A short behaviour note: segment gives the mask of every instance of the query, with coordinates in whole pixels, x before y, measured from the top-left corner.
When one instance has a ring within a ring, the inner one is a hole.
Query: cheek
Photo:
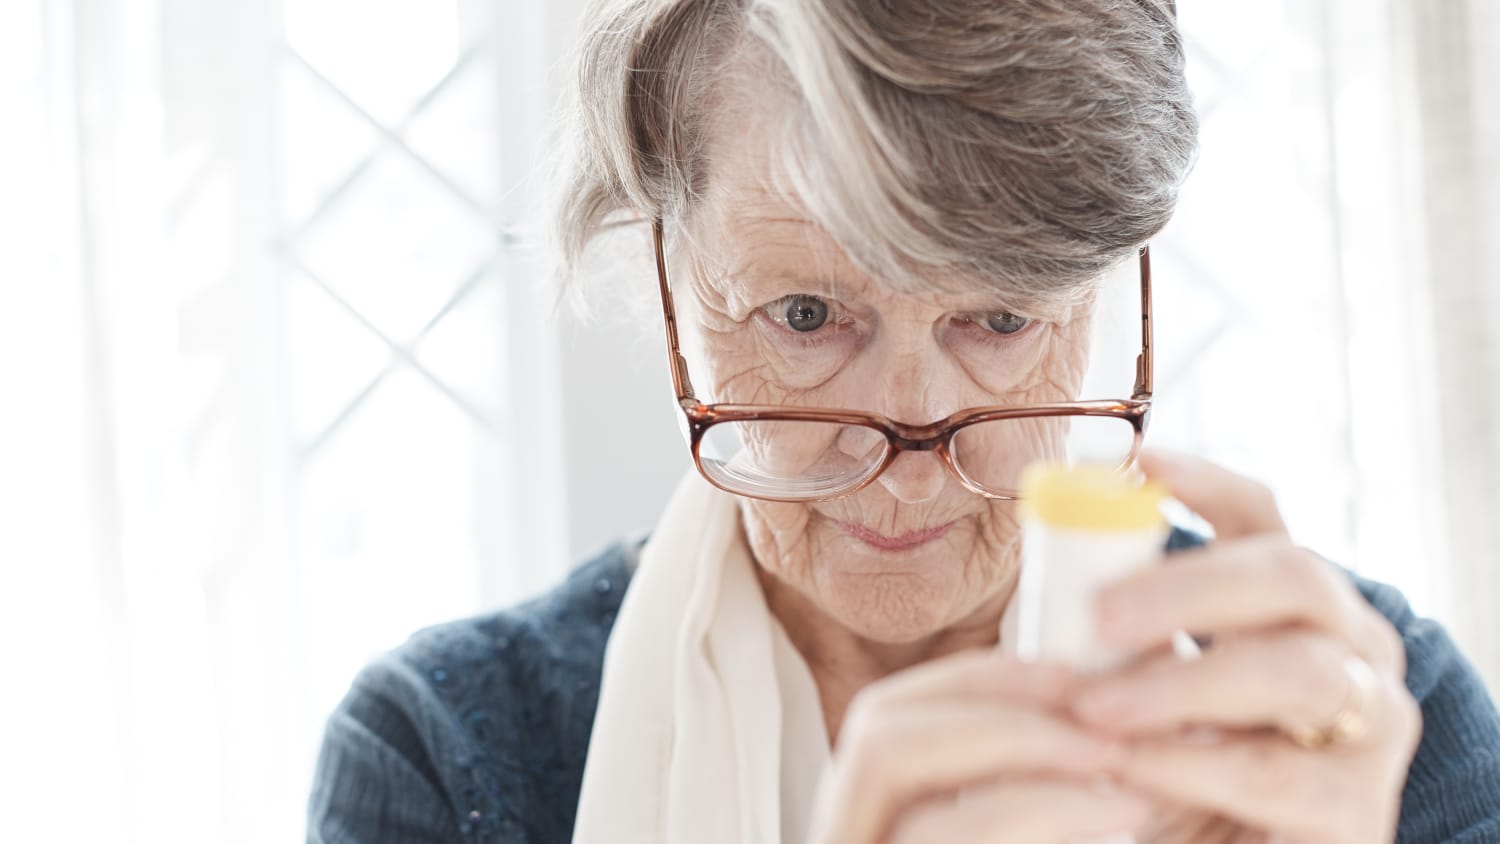
[[[737,372],[732,372],[720,383],[728,396],[745,392],[746,377],[742,373],[752,369],[757,388],[777,394],[784,403],[810,406],[827,403],[825,394],[847,369],[858,348],[858,339],[852,330],[822,337],[819,344],[800,345],[797,339],[785,337],[785,330],[756,315],[733,334],[722,337],[721,356],[740,362]]]
[[[751,550],[762,566],[774,574],[790,580],[797,580],[799,571],[803,573],[812,555],[809,532],[810,512],[807,505],[749,499],[740,499],[742,521]]]
[[[759,326],[755,317],[740,323],[723,320],[723,328],[708,323],[699,325],[701,357],[706,389],[700,397],[715,402],[816,405],[820,391],[844,369],[853,352],[854,342],[839,340],[812,349],[790,349],[771,335],[777,328]]]
[[[1054,387],[1057,393],[1065,397],[1062,401],[1075,399],[1081,387],[1088,364],[1090,344],[1089,323],[1081,320],[1073,324],[1065,326],[1054,332],[1046,354],[1040,359],[1039,371],[1044,382]]]
[[[851,361],[859,347],[858,329],[848,326],[825,325],[817,334],[819,342],[804,343],[805,338],[793,337],[759,311],[750,321],[746,329],[747,343],[767,365],[767,374],[790,395],[806,397],[826,385],[843,371]]]
[[[1037,380],[1040,371],[1047,367],[1052,333],[1050,328],[1012,347],[1001,355],[976,345],[965,347],[961,356],[966,374],[989,398],[980,404],[994,404],[1012,401],[1018,392],[1026,389]]]
[[[706,401],[745,404],[782,404],[785,399],[785,391],[778,388],[778,381],[767,361],[752,348],[739,340],[738,330],[707,335],[702,350],[704,389],[700,389],[700,398]]]
[[[980,540],[981,546],[992,550],[996,556],[1010,560],[1019,546],[1021,531],[1018,505],[1013,501],[989,500],[981,523]]]

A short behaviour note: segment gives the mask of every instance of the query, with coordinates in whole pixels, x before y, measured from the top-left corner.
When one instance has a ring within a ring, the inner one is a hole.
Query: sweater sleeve
[[[452,844],[463,841],[454,810],[446,797],[422,733],[433,725],[419,724],[423,709],[421,685],[403,677],[405,667],[392,661],[379,661],[364,669],[327,723],[309,801],[307,837],[309,844]]]
[[[1438,623],[1416,615],[1396,588],[1355,577],[1354,581],[1366,599],[1392,622],[1404,640],[1408,663],[1406,685],[1421,707],[1424,731],[1403,793],[1397,844],[1478,844],[1500,842],[1500,717],[1479,675]]]

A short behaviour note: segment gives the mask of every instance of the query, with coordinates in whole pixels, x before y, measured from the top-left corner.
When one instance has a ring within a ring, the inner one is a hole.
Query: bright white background
[[[321,723],[362,663],[424,625],[508,604],[541,589],[610,537],[651,524],[686,462],[670,405],[658,324],[553,322],[537,240],[538,144],[566,70],[577,0],[9,0],[0,6],[0,651],[0,839],[23,841],[243,842],[297,839]],[[1500,359],[1500,66],[1500,12],[1482,0],[1427,5],[1410,0],[1291,0],[1253,4],[1181,3],[1203,128],[1203,152],[1176,219],[1156,245],[1158,371],[1154,442],[1203,453],[1271,483],[1302,542],[1407,592],[1419,609],[1446,621],[1493,681],[1500,677],[1500,630],[1491,611],[1500,559]],[[650,266],[615,273],[649,285]]]

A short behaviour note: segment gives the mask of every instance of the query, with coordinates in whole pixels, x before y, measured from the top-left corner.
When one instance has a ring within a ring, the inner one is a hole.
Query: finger
[[[1162,484],[1181,502],[1213,525],[1219,538],[1226,539],[1265,533],[1286,534],[1286,528],[1272,493],[1265,485],[1198,457],[1157,449],[1144,449],[1137,462],[1147,477]]]
[[[1217,635],[1284,626],[1305,626],[1329,632],[1378,668],[1387,669],[1401,662],[1405,651],[1391,626],[1364,600],[1344,574],[1318,556],[1271,536],[1218,542],[1208,547],[1178,553],[1179,564],[1147,567],[1101,589],[1095,602],[1098,634],[1108,644],[1128,650],[1169,642],[1175,630]]]
[[[830,820],[841,819],[839,841],[874,841],[905,805],[934,794],[953,791],[1009,773],[1063,773],[1090,777],[1119,759],[1119,746],[1043,710],[987,701],[958,700],[863,708],[852,705],[838,742],[844,751],[836,757],[831,775]]]
[[[1134,831],[1146,823],[1151,807],[1139,796],[1117,790],[1105,790],[1072,781],[1002,781],[965,791],[959,799],[939,798],[923,801],[900,816],[888,840],[892,844],[927,844],[931,842],[983,842],[987,844],[1032,844],[1069,841],[1079,837]]]
[[[1392,764],[1390,759],[1365,756],[1331,756],[1325,751],[1303,750],[1272,733],[1228,738],[1213,745],[1179,739],[1153,739],[1134,743],[1117,773],[1124,785],[1168,801],[1187,803],[1222,814],[1252,828],[1315,841],[1378,841],[1377,831],[1395,828],[1392,804],[1399,806],[1400,785],[1406,763]]]
[[[1229,728],[1273,726],[1289,729],[1327,723],[1353,694],[1346,663],[1350,656],[1346,645],[1328,635],[1300,628],[1288,628],[1238,639],[1209,651],[1200,659],[1188,663],[1169,656],[1155,658],[1093,681],[1082,690],[1073,705],[1075,714],[1086,724],[1118,733],[1172,732],[1191,725],[1210,725]],[[1371,734],[1383,730],[1378,721],[1371,724]]]
[[[974,649],[928,661],[868,685],[858,697],[860,702],[893,705],[911,702],[949,698],[981,698],[987,700],[1014,700],[1054,707],[1070,697],[1076,681],[1076,674],[1066,665],[1026,662],[1011,654],[1004,654],[992,649],[984,650]]]
[[[1317,781],[1314,775],[1320,763],[1311,752],[1298,749],[1270,735],[1242,737],[1208,746],[1194,746],[1180,740],[1164,739],[1132,742],[1130,754],[1117,772],[1123,782],[1163,798],[1198,806],[1230,817],[1249,826],[1286,832],[1301,828],[1292,791],[1299,786]]]

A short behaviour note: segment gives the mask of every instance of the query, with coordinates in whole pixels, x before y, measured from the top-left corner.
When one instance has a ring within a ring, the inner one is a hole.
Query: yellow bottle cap
[[[1089,531],[1114,532],[1132,532],[1160,528],[1165,522],[1158,506],[1168,495],[1165,488],[1154,482],[1139,482],[1138,477],[1106,466],[1084,464],[1072,467],[1050,463],[1034,463],[1026,468],[1021,477],[1020,494],[1024,511],[1028,516],[1058,527]]]

